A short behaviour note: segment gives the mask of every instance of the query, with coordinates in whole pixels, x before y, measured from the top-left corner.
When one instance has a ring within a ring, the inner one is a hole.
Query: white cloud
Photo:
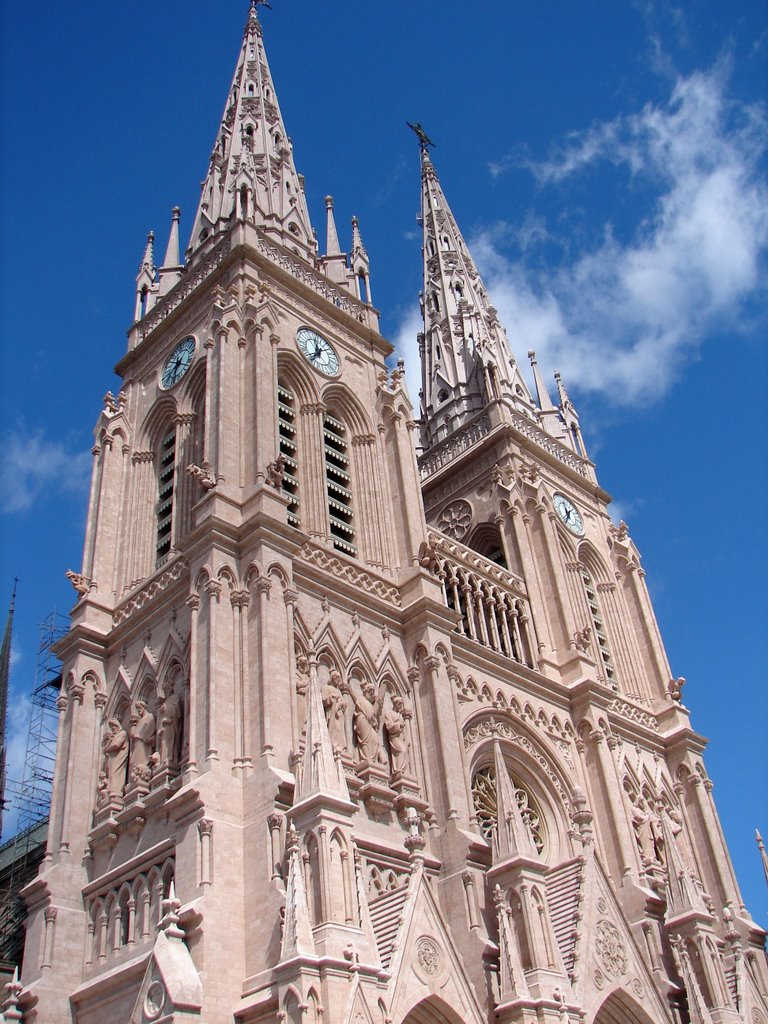
[[[4,456],[0,473],[1,510],[10,513],[24,511],[41,502],[53,491],[79,495],[86,492],[91,458],[87,452],[73,450],[64,443],[47,439],[41,431],[28,433],[21,429],[5,434],[2,441]]]
[[[396,336],[392,340],[398,358],[405,359],[405,377],[409,395],[416,416],[420,416],[420,406],[419,393],[421,389],[421,368],[418,347],[418,333],[423,331],[423,321],[418,304],[406,311],[400,322]]]
[[[730,103],[726,96],[727,78],[723,64],[676,80],[668,104],[646,106],[640,113],[590,127],[586,132],[571,135],[552,157],[540,163],[524,162],[543,187],[558,184],[605,161],[629,168],[630,174],[655,190],[628,241],[618,241],[607,222],[599,241],[566,266],[533,269],[520,258],[509,258],[499,243],[499,226],[481,232],[471,245],[517,353],[535,347],[540,363],[561,369],[570,385],[603,393],[617,404],[643,403],[656,399],[672,384],[681,367],[711,331],[725,323],[736,327],[740,305],[759,288],[761,266],[768,244],[768,190],[757,169],[765,147],[766,118],[763,109]]]
[[[558,239],[560,230],[545,226],[539,214],[526,214],[521,224],[496,223],[477,232],[469,244],[519,359],[530,347],[537,350],[540,366],[561,369],[568,386],[601,393],[615,404],[648,404],[665,393],[707,336],[723,326],[738,330],[744,302],[758,293],[768,242],[768,190],[758,167],[766,147],[766,117],[763,107],[738,104],[727,99],[727,67],[723,62],[710,70],[675,79],[668,101],[569,135],[546,160],[536,162],[518,153],[490,167],[496,177],[512,166],[528,168],[542,188],[542,196],[567,202],[576,176],[600,189],[606,180],[595,176],[609,165],[623,173],[622,190],[635,204],[634,223],[619,234],[608,219],[595,223],[596,211],[585,209],[580,229]],[[552,253],[560,241],[567,256],[553,263]],[[591,229],[593,241],[584,244],[583,237]]]

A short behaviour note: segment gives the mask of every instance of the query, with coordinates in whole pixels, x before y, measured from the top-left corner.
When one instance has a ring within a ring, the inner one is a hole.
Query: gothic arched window
[[[482,833],[489,841],[493,841],[498,827],[498,806],[496,772],[496,767],[492,764],[476,770],[472,783],[472,796],[478,824]],[[536,849],[541,855],[545,847],[546,831],[543,817],[535,801],[527,789],[523,787],[507,767],[508,774],[514,788],[516,800],[524,823]]]
[[[279,453],[283,456],[285,463],[283,473],[283,491],[289,498],[287,513],[288,523],[296,528],[300,527],[300,507],[297,452],[297,409],[295,394],[279,379],[277,390]]]
[[[334,549],[356,556],[355,535],[353,519],[352,497],[347,437],[347,429],[342,422],[326,412],[323,421],[325,475],[330,534]]]

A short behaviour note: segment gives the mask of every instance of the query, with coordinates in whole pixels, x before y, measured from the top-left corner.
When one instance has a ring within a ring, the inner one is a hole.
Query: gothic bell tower
[[[330,194],[324,198],[325,253],[320,252],[252,1],[186,250],[180,245],[181,213],[175,208],[161,266],[150,233],[136,280],[134,321],[117,368],[122,384],[97,417],[83,565],[68,574],[77,594],[69,633],[57,645],[64,673],[47,853],[40,874],[25,890],[29,916],[22,980],[9,984],[0,1020],[39,1024],[487,1024],[723,1024],[768,1021],[763,933],[745,911],[722,839],[697,736],[665,657],[637,554],[625,524],[614,526],[562,380],[553,404],[532,354],[535,395],[529,390],[423,146],[421,157],[424,266],[423,396],[418,420],[372,302],[371,269],[357,218],[344,251]]]

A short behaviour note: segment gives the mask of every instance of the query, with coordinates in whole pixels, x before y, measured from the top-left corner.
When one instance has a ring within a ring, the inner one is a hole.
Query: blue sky
[[[384,334],[398,343],[414,376],[414,320],[420,283],[418,150],[405,121],[421,120],[437,145],[432,155],[449,201],[474,252],[520,362],[535,347],[542,371],[560,370],[576,403],[599,477],[639,545],[674,673],[688,678],[685,697],[697,729],[712,740],[706,760],[745,900],[757,920],[768,924],[768,899],[753,838],[755,826],[768,835],[765,740],[768,723],[766,608],[768,479],[765,418],[768,214],[765,154],[768,16],[764,2],[623,3],[612,0],[489,3],[278,0],[262,14],[270,63],[298,168],[306,176],[310,213],[322,238],[324,194],[333,193],[342,245],[356,213],[372,261],[372,287]],[[243,1],[122,4],[40,2],[2,10],[2,370],[0,498],[0,600],[4,612],[14,576],[19,576],[12,688],[12,776],[20,771],[40,620],[54,608],[68,611],[74,595],[63,574],[80,563],[93,427],[105,391],[117,389],[112,367],[123,352],[146,230],[154,228],[162,255],[173,205],[182,207],[182,236],[187,236],[235,61],[248,4]]]

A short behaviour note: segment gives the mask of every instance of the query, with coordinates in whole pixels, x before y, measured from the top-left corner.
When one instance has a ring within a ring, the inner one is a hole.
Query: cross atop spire
[[[428,136],[420,122],[412,123],[407,121],[406,123],[416,135],[419,141],[420,150],[423,155],[427,154],[429,146],[430,147],[434,148],[435,144]]]

